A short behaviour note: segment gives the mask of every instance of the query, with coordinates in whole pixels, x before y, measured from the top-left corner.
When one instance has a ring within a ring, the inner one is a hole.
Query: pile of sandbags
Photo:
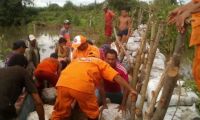
[[[51,105],[44,105],[43,108],[44,106],[45,116],[45,120],[47,120],[51,119],[51,117],[53,110],[53,106]],[[36,111],[32,112],[28,115],[27,120],[39,120],[39,119],[38,115]]]
[[[165,69],[165,65],[166,59],[164,55],[157,49],[154,61],[152,67],[150,75],[150,78],[147,89],[146,98],[147,102],[145,103],[146,107],[145,109],[145,106],[143,112],[145,112],[153,96],[152,95],[152,91],[154,91],[160,80],[163,73]],[[190,106],[191,106],[196,102],[198,98],[196,94],[190,90],[183,89],[182,87],[181,90],[180,91],[178,87],[180,86],[178,84],[174,91],[169,105],[170,106],[169,109],[170,111],[170,108],[176,106],[178,102],[179,102],[179,104],[180,106],[184,106],[186,107],[184,108],[189,108],[185,106]],[[131,65],[135,62],[135,57],[136,59],[137,52],[140,47],[142,36],[145,31],[147,27],[146,25],[140,25],[137,30],[134,31],[133,34],[128,40],[126,47],[126,52],[131,62]],[[122,63],[128,70],[133,66],[131,66],[130,65],[127,57],[125,56]],[[162,92],[162,89],[157,99],[158,100],[159,100]],[[180,97],[180,101],[179,101],[178,100],[179,96],[179,91],[181,92]],[[145,49],[147,49],[149,48],[149,44],[147,44]],[[181,88],[182,86],[183,88],[183,81],[181,81]],[[137,105],[139,104],[140,100],[138,99],[137,101]],[[167,112],[166,116],[172,113],[168,112]],[[139,96],[138,98],[140,98],[140,94]],[[148,55],[144,56],[147,57],[147,56]],[[142,66],[140,69],[141,70]]]
[[[125,56],[123,60],[122,59],[122,64],[124,65],[127,70],[129,70],[132,66],[135,61],[136,56],[137,52],[137,51],[140,47],[142,36],[144,33],[147,27],[147,26],[142,24],[142,25],[139,26],[138,29],[137,29],[133,32],[132,36],[130,36],[126,45],[126,54],[129,56]],[[129,60],[127,59],[130,59],[131,64],[129,64]],[[148,43],[146,46],[147,47],[149,47]]]

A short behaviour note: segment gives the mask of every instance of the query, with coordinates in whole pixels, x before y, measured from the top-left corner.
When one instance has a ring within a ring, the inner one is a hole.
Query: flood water
[[[58,39],[59,28],[37,28],[34,30],[33,30],[27,26],[22,26],[24,27],[16,27],[4,28],[0,28],[0,67],[3,67],[4,65],[4,60],[7,55],[11,50],[12,46],[12,43],[17,40],[27,40],[29,34],[34,34],[36,37],[38,45],[40,49],[40,52],[41,60],[45,58],[50,56],[50,54],[54,52],[55,44]],[[194,54],[190,52],[186,54],[182,57],[182,63],[181,68],[180,70],[183,75],[188,79],[192,78],[192,73],[191,71],[192,67],[191,54]]]
[[[58,42],[58,37],[59,29],[57,28],[38,28],[34,31],[35,30],[31,30],[26,26],[22,27],[18,27],[4,28],[0,28],[0,67],[3,67],[5,58],[7,55],[11,50],[13,42],[17,40],[27,40],[29,34],[34,34],[36,37],[38,45],[40,49],[40,52],[41,60],[45,58],[50,56],[50,54],[54,52],[55,44],[57,40]],[[33,31],[35,32],[32,32]]]

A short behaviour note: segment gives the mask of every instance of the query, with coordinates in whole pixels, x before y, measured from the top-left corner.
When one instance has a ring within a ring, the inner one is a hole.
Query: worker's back
[[[0,86],[1,84],[0,91],[0,111],[0,115],[4,113],[4,116],[6,115],[5,114],[9,115],[5,117],[8,117],[14,117],[15,113],[15,109],[14,105],[17,99],[21,93],[24,86],[25,88],[26,86],[26,90],[30,93],[35,92],[37,92],[36,88],[35,88],[32,80],[28,73],[23,67],[17,66],[12,66],[14,67],[1,68],[0,71]]]
[[[117,72],[113,69],[105,62],[97,58],[87,57],[89,58],[79,58],[72,61],[68,66],[68,67],[63,70],[57,83],[57,86],[61,86],[66,87],[79,91],[89,93],[94,93],[96,83],[97,85],[99,80],[101,80],[101,77],[106,78],[111,81],[112,81]]]

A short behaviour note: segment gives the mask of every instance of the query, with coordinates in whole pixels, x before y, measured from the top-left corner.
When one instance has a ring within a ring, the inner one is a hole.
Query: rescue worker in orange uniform
[[[72,59],[75,59],[81,57],[86,57],[91,54],[95,55],[94,57],[100,58],[100,52],[98,48],[94,45],[90,45],[87,41],[87,38],[81,35],[79,35],[75,37],[72,43],[72,46],[74,49],[72,56]]]
[[[38,81],[37,87],[38,87],[39,92],[41,92],[41,90],[45,87],[44,82],[44,80],[48,80],[47,81],[51,86],[55,86],[58,80],[62,67],[62,66],[56,58],[50,57],[51,58],[47,58],[41,61],[41,64],[40,62],[34,72],[34,74]]]
[[[193,63],[193,76],[196,82],[199,93],[200,91],[200,0],[192,0],[192,1],[185,5],[178,8],[177,8],[170,13],[169,16],[168,22],[171,24],[175,24],[176,25],[179,32],[183,33],[185,30],[184,22],[188,17],[192,16],[192,30],[190,42],[190,46],[195,46],[195,55]]]
[[[120,85],[124,87],[128,90],[129,90],[131,94],[137,94],[135,90],[133,90],[129,84],[118,74],[118,72],[113,69],[110,65],[98,58],[90,57],[81,57],[71,61],[73,62],[71,62],[68,66],[68,67],[63,70],[58,81],[56,85],[57,89],[57,97],[56,102],[54,107],[54,111],[52,115],[52,120],[64,120],[62,119],[68,120],[71,113],[71,105],[75,99],[79,105],[81,110],[85,113],[88,118],[88,120],[98,120],[99,112],[99,107],[97,102],[97,98],[95,95],[95,87],[101,79],[102,78],[112,82],[116,82]]]

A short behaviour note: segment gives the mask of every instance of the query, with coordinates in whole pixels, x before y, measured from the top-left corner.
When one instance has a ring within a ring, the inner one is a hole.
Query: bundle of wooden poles
[[[160,22],[153,20],[154,16],[154,15],[150,13],[149,18],[147,24],[147,28],[145,32],[142,36],[141,43],[139,48],[137,52],[136,58],[132,66],[133,66],[131,74],[132,78],[131,83],[132,87],[137,90],[138,94],[140,94],[141,98],[139,102],[139,104],[136,108],[136,103],[138,96],[138,95],[130,97],[129,96],[131,103],[127,103],[130,105],[131,104],[130,108],[132,120],[163,120],[170,102],[172,94],[177,82],[179,75],[179,69],[181,57],[183,50],[184,45],[185,33],[183,34],[179,34],[176,39],[176,43],[174,51],[172,55],[167,63],[164,71],[159,82],[158,86],[154,86],[156,87],[155,91],[152,92],[152,98],[149,105],[144,114],[143,113],[143,108],[146,97],[147,88],[149,81],[151,71],[154,60],[159,43],[163,36],[164,31],[167,24],[161,21]],[[116,30],[114,28],[114,32],[117,40],[116,41],[124,54],[127,58],[129,62],[129,64],[131,64],[130,59],[129,59],[127,54],[126,53],[126,49],[118,39],[116,34]],[[162,91],[160,99],[158,101],[158,96],[161,91],[162,88]],[[147,44],[151,45],[150,46],[149,49],[145,49]],[[138,21],[141,21],[141,17],[138,17]],[[138,13],[142,13],[141,11]]]

